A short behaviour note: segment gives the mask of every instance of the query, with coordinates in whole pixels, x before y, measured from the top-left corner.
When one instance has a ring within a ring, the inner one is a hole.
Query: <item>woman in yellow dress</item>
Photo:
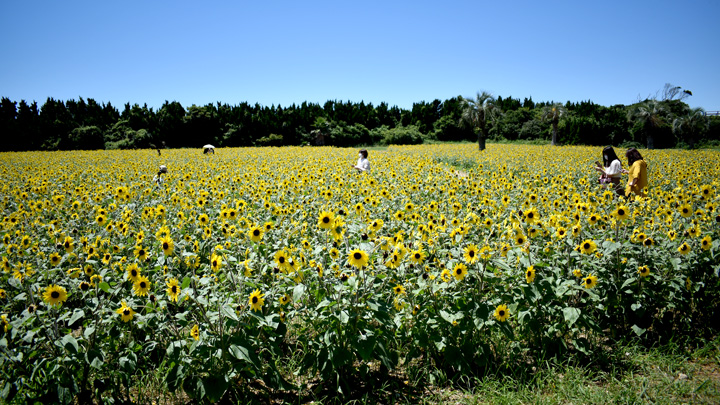
[[[627,150],[626,155],[628,162],[629,170],[623,170],[623,172],[629,174],[628,182],[625,191],[625,196],[630,198],[630,194],[633,193],[637,196],[646,197],[646,189],[648,184],[647,165],[640,153],[636,148],[631,148]]]

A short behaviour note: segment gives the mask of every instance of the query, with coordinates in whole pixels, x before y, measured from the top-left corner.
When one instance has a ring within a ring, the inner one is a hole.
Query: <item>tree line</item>
[[[40,108],[36,102],[14,101],[4,98],[0,101],[0,131],[3,141],[0,147],[2,151],[98,149],[166,148],[197,147],[210,143],[219,147],[305,145],[358,146],[363,145],[412,144],[437,141],[477,141],[482,150],[485,140],[546,140],[554,144],[635,145],[645,147],[691,147],[720,145],[720,117],[707,117],[701,109],[692,109],[679,97],[652,98],[630,105],[601,106],[590,101],[559,103],[496,97],[481,92],[476,98],[456,97],[440,101],[414,103],[410,110],[382,103],[375,106],[370,102],[328,101],[322,105],[304,102],[286,107],[244,103],[230,105],[221,103],[184,107],[178,102],[165,102],[157,111],[147,106],[125,104],[122,112],[110,103],[99,103],[92,99],[60,101],[49,97]]]

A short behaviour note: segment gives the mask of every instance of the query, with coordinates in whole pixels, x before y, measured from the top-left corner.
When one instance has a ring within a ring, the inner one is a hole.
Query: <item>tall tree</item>
[[[646,145],[648,149],[654,149],[655,147],[654,138],[657,131],[664,123],[663,117],[666,113],[666,111],[662,104],[654,100],[648,100],[628,109],[627,118],[630,121],[640,125],[646,138]]]
[[[484,150],[486,141],[488,134],[488,121],[492,119],[501,113],[500,109],[495,104],[495,98],[487,92],[477,93],[475,99],[461,97],[462,114],[461,115],[461,122],[472,127],[475,132],[477,130],[479,150]]]
[[[567,114],[567,109],[563,105],[559,103],[555,103],[554,105],[548,106],[543,107],[541,119],[546,122],[549,121],[552,126],[552,145],[557,145],[557,137],[559,120]]]
[[[697,140],[709,129],[709,121],[702,108],[696,108],[687,115],[683,117],[678,117],[673,120],[672,130],[678,139],[684,139],[690,148],[694,148],[696,139]]]

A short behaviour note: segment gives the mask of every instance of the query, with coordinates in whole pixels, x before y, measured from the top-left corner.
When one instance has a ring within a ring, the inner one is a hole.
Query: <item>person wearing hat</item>
[[[154,176],[153,181],[154,182],[158,185],[162,184],[163,180],[162,175],[167,173],[167,168],[165,165],[161,165],[160,164],[158,173]]]

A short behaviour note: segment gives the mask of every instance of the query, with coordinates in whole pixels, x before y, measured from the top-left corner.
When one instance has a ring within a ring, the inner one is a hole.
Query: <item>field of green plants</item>
[[[429,384],[535,367],[548,359],[600,364],[610,348],[628,340],[651,345],[680,339],[713,339],[720,324],[720,268],[719,153],[715,151],[643,150],[650,178],[648,198],[629,201],[600,186],[591,162],[601,159],[600,148],[491,144],[482,153],[473,144],[400,146],[370,151],[371,172],[359,174],[352,169],[358,150],[326,147],[250,148],[221,149],[213,156],[189,149],[149,150],[1,153],[0,162],[2,225],[0,248],[0,396],[3,402],[144,402],[150,396],[179,395],[189,400],[242,402],[276,393],[321,390],[343,397],[361,383],[399,375]],[[169,169],[160,182],[152,181],[161,164]]]

